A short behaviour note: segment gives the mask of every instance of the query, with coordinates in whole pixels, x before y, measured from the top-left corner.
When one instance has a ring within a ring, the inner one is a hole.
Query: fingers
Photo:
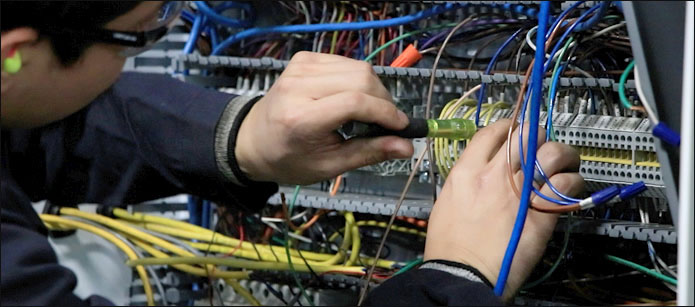
[[[576,150],[570,146],[565,144],[554,142],[550,142],[542,145],[538,150],[537,155],[537,159],[544,173],[549,177],[561,172],[574,172],[578,171],[581,160]]]
[[[583,177],[577,173],[558,173],[550,177],[550,183],[562,194],[572,197],[579,195],[583,190],[585,186]],[[544,194],[552,198],[560,200],[561,198],[554,193],[547,184],[544,184],[539,190]],[[532,196],[532,201],[539,204],[556,206],[558,205],[543,199],[534,193]]]
[[[376,75],[371,64],[363,61],[359,61],[343,57],[339,57],[337,61],[325,63],[325,62],[312,61],[306,62],[290,62],[283,73],[284,75],[299,76],[314,76],[334,73],[347,72],[360,71],[366,74],[376,76]]]
[[[502,119],[478,131],[467,146],[461,159],[465,164],[474,165],[486,165],[490,160],[500,149],[506,138],[508,125],[510,121],[507,119]]]
[[[375,123],[385,128],[395,130],[400,130],[405,128],[409,121],[406,115],[395,106],[391,101],[369,95],[361,92],[353,91],[349,92],[341,92],[321,99],[316,102],[317,116],[316,120],[318,125],[317,128],[334,130],[344,123],[350,121],[359,121],[367,123]]]
[[[413,154],[414,150],[411,141],[401,138],[393,136],[386,136],[374,138],[359,138],[351,139],[343,143],[339,149],[335,152],[335,156],[340,158],[340,163],[335,163],[338,169],[336,173],[341,173],[361,167],[378,163],[386,160],[410,158]]]
[[[368,74],[362,71],[346,71],[344,72],[334,72],[311,76],[283,76],[281,82],[286,91],[291,91],[301,89],[300,95],[316,100],[342,92],[353,91],[360,92],[391,101],[392,97],[376,75]]]
[[[511,136],[511,145],[510,158],[513,173],[521,169],[521,156],[519,153],[519,131],[520,127],[517,127]],[[507,157],[507,145],[506,141],[509,125],[509,121],[505,121],[505,142],[498,152],[496,154],[493,161],[498,165],[506,165]],[[526,159],[528,141],[529,125],[525,123],[523,131],[523,143],[522,141],[524,155],[524,159]],[[537,141],[537,144],[540,148],[545,142],[545,129],[539,126]]]
[[[288,69],[291,64],[306,63],[325,63],[344,62],[348,60],[356,62],[361,62],[343,56],[332,54],[322,53],[303,51],[299,51],[293,55],[289,62]]]

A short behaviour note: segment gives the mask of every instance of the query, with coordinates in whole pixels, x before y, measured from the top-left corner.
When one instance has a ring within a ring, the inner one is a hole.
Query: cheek
[[[105,47],[96,47],[96,46],[88,49],[79,62],[64,71],[63,80],[58,82],[62,83],[65,90],[63,95],[64,99],[64,106],[63,111],[69,114],[73,113],[86,106],[100,94],[110,87],[117,79],[121,72],[125,58],[118,56],[116,52]]]

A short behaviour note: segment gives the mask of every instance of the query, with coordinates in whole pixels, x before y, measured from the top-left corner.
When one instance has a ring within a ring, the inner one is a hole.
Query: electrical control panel
[[[452,117],[479,120],[480,129],[506,117],[518,121],[513,109],[523,98],[534,54],[539,2],[529,1],[456,2],[306,1],[213,2],[195,2],[183,13],[181,23],[152,50],[129,60],[125,70],[169,74],[182,80],[236,95],[264,95],[274,84],[296,51],[330,52],[369,62],[401,110],[414,117]],[[663,101],[656,96],[649,103],[638,92],[652,84],[638,81],[631,70],[646,71],[645,56],[633,43],[644,25],[637,18],[632,5],[599,1],[564,1],[551,3],[551,21],[562,19],[550,49],[557,44],[555,57],[547,59],[551,66],[542,78],[542,100],[538,126],[549,130],[548,139],[572,146],[582,158],[578,171],[585,180],[585,197],[614,186],[622,189],[644,183],[645,190],[620,201],[611,201],[569,214],[562,214],[545,255],[513,302],[520,305],[643,304],[673,304],[677,298],[673,281],[682,266],[676,264],[678,207],[671,160],[664,162],[667,146],[651,133],[655,124],[647,115],[649,104],[680,109],[680,104]],[[314,215],[319,221],[295,241],[306,252],[339,251],[330,234],[340,235],[344,213],[354,214],[362,241],[360,256],[374,257],[386,223],[397,207],[399,195],[411,172],[416,178],[397,213],[396,230],[386,242],[382,258],[403,264],[422,256],[427,220],[433,206],[432,190],[439,191],[459,154],[466,150],[467,141],[429,143],[424,139],[413,139],[415,150],[412,158],[388,161],[344,173],[340,178],[302,187],[284,186],[267,201],[269,205],[259,216],[240,218],[222,228],[209,227],[230,236],[270,244],[275,236],[265,236],[283,215],[284,194],[295,195],[294,210],[305,215],[296,219],[307,222]],[[303,291],[317,304],[354,305],[365,280],[348,274],[313,275],[305,271],[294,275],[282,270],[255,271],[242,284],[262,305],[294,305],[311,303],[299,293]],[[161,266],[161,275],[169,277],[166,291],[169,304],[206,303],[244,304],[243,296],[229,285],[200,278],[176,283],[187,275],[170,266]],[[386,27],[360,28],[356,30],[307,31],[301,25],[351,23],[395,19],[409,16],[420,16]],[[206,27],[195,26],[204,4],[220,8],[216,14],[233,20],[247,20],[254,25],[242,29],[212,18]],[[615,253],[665,277],[657,279],[605,259]],[[156,215],[184,211],[180,200],[178,209],[160,205],[133,206],[131,210]],[[422,57],[407,67],[398,67],[396,59],[412,46]],[[472,21],[443,46],[445,37],[454,25],[469,17]],[[460,96],[478,85],[485,87],[484,97],[474,92],[467,100]],[[226,218],[217,211],[210,218],[211,226]],[[426,102],[431,91],[432,113],[426,114]],[[296,25],[297,31],[279,31],[285,25]],[[416,163],[424,150],[435,153]],[[193,50],[181,51],[195,37]],[[573,32],[572,27],[584,22],[584,30]],[[131,303],[144,304],[142,295]],[[683,46],[662,46],[674,50]]]

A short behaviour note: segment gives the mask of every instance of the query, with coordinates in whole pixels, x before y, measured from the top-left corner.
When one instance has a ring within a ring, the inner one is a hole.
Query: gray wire
[[[135,252],[136,255],[140,258],[145,258],[141,251],[136,248],[133,244],[120,234],[100,224],[87,220],[76,217],[70,216],[62,216],[65,218],[78,221],[96,227],[109,233],[115,236]],[[152,266],[144,266],[151,276],[154,281],[161,298],[163,305],[168,305],[165,294],[164,288],[159,277],[155,272]]]

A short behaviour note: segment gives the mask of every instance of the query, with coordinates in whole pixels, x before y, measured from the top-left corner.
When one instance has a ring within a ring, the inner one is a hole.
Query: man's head
[[[124,52],[131,48],[93,33],[111,33],[108,31],[139,32],[149,31],[161,16],[162,2],[77,2],[27,2],[23,1],[9,2],[4,1],[2,5],[1,30],[1,53],[3,65],[8,56],[19,53],[21,58],[21,69],[15,73],[2,72],[1,122],[3,127],[35,127],[61,119],[84,107],[112,84],[118,77],[125,61]]]

